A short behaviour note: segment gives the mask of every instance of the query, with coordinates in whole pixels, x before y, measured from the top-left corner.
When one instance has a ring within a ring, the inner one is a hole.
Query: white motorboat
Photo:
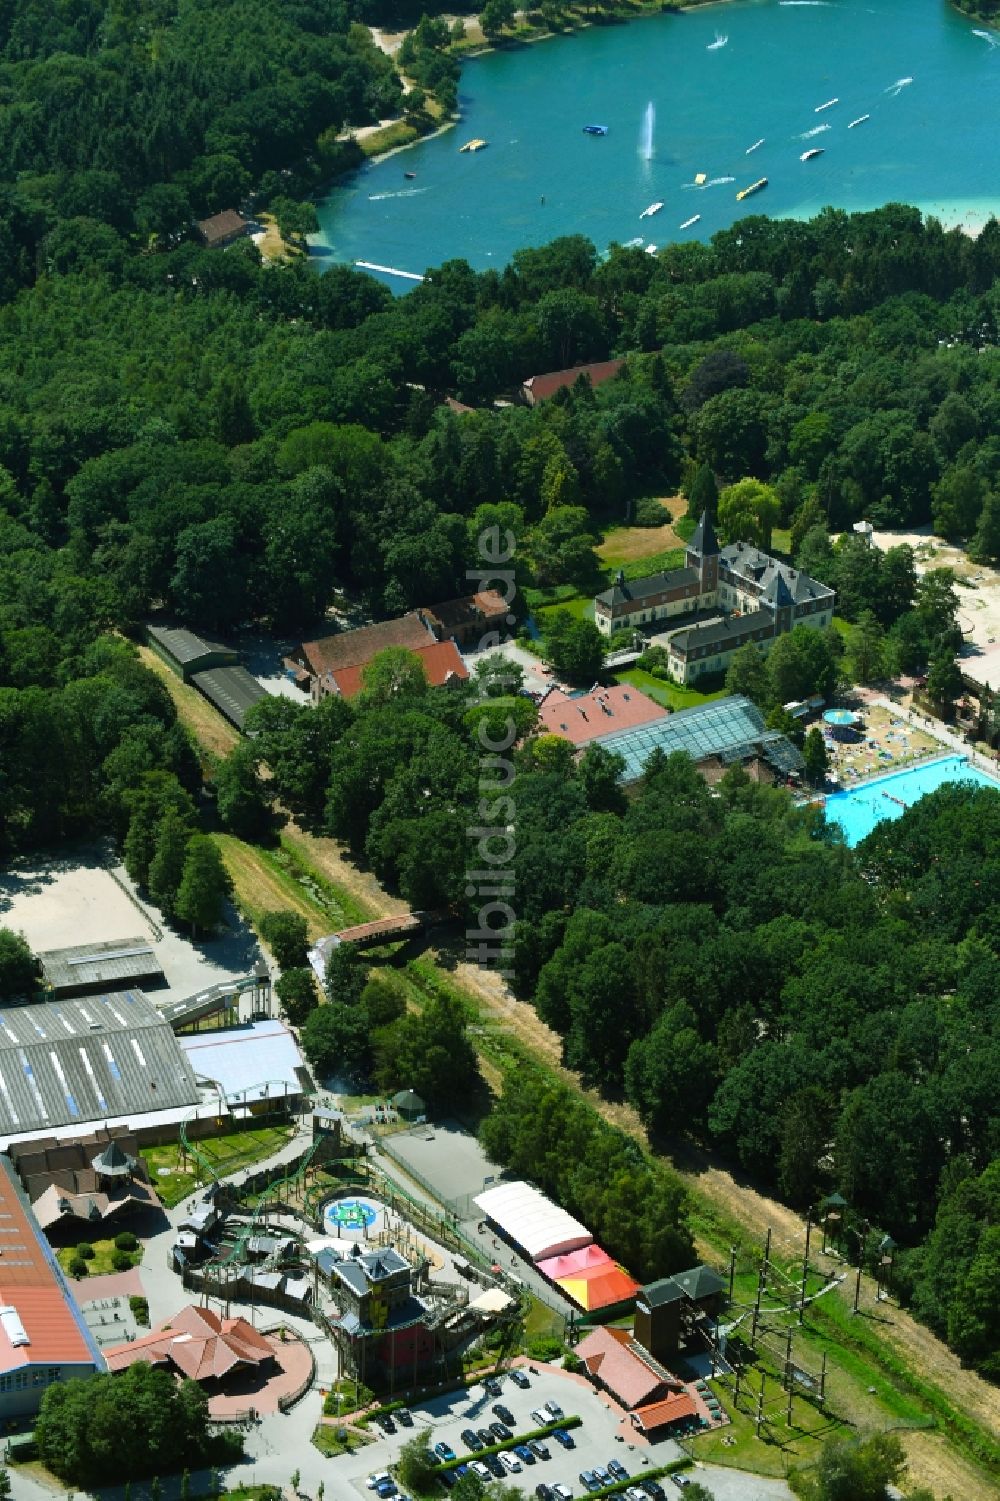
[[[651,217],[660,211],[664,205],[662,201],[655,201],[640,213],[640,219]]]

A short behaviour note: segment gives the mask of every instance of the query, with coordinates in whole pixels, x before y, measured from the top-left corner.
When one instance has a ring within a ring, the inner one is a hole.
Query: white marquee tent
[[[594,1238],[586,1228],[532,1185],[522,1181],[499,1184],[475,1197],[474,1201],[485,1217],[491,1222],[533,1262],[563,1254],[590,1244]]]

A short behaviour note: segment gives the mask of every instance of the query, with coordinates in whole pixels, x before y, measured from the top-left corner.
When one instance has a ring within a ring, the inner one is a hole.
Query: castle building
[[[831,625],[836,592],[807,574],[777,560],[748,543],[736,542],[720,548],[708,513],[704,513],[686,548],[685,567],[629,582],[620,571],[614,585],[595,597],[595,623],[608,636],[621,629],[636,629],[665,637],[669,671],[678,683],[689,684],[704,674],[724,672],[737,649],[752,641],[765,653],[776,639],[801,623],[819,629]]]

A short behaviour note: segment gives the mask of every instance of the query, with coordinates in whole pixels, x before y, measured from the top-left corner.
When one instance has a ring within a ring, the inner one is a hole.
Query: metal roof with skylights
[[[130,991],[0,1009],[0,1118],[4,1131],[16,1137],[36,1130],[197,1104],[199,1096],[194,1074],[169,1025],[140,991]]]
[[[667,755],[682,750],[698,761],[710,756],[718,756],[724,760],[735,760],[758,751],[785,772],[801,769],[802,761],[794,746],[779,732],[768,730],[758,708],[744,696],[732,695],[671,714],[668,718],[632,729],[613,732],[594,742],[624,758],[625,767],[621,780],[627,783],[641,778],[651,754],[658,749]]]

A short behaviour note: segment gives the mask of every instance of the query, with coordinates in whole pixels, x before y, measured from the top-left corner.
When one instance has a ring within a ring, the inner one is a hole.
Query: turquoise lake
[[[351,175],[319,207],[322,232],[313,248],[318,262],[363,260],[418,273],[449,258],[462,257],[478,270],[505,264],[515,249],[578,231],[601,249],[638,237],[658,245],[692,236],[704,239],[750,212],[805,218],[827,205],[860,211],[894,200],[914,203],[952,224],[978,225],[1000,202],[1000,35],[976,36],[977,24],[935,0],[737,0],[723,5],[585,31],[472,59],[462,69],[459,125]],[[644,158],[641,138],[648,103],[655,109],[652,157]],[[735,192],[763,175],[770,186],[742,205]],[[477,136],[490,143],[481,153],[460,155],[458,146]],[[603,139],[584,135],[587,122],[609,126]],[[640,220],[640,212],[655,200],[665,205],[654,217]],[[801,151],[821,147],[823,155],[802,163]],[[411,285],[398,277],[386,279],[399,292]],[[692,182],[703,171],[710,185],[700,190]],[[689,230],[678,227],[696,213],[702,218]],[[847,124],[865,113],[871,118],[850,130]],[[723,47],[710,48],[718,33],[729,38]]]

